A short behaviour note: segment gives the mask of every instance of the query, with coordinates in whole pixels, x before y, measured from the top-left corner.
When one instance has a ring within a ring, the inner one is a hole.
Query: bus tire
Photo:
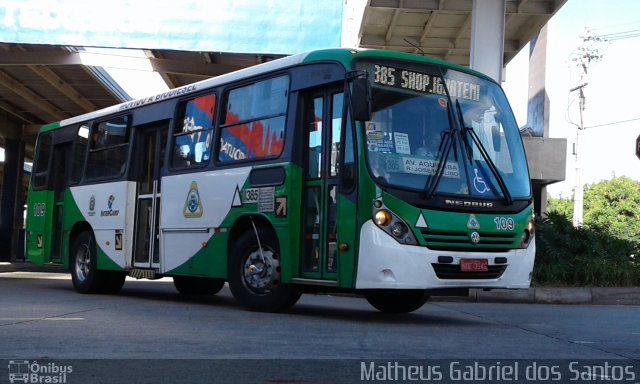
[[[97,262],[96,243],[95,238],[90,231],[84,231],[77,236],[72,246],[70,261],[70,266],[73,286],[77,292],[87,294],[100,293],[104,287],[105,279],[104,274],[100,274],[97,268]]]
[[[103,281],[102,287],[100,289],[100,293],[111,294],[117,294],[122,288],[124,284],[127,275],[125,272],[115,271],[99,271],[98,273],[102,275]]]
[[[395,314],[412,312],[418,309],[425,304],[429,297],[424,290],[371,290],[364,294],[367,301],[375,308],[382,312]]]
[[[257,228],[257,234],[260,240],[261,251],[256,238],[256,233],[252,230],[246,232],[240,236],[232,249],[229,262],[228,275],[229,286],[234,297],[240,304],[252,310],[268,312],[276,312],[286,310],[295,304],[302,293],[295,286],[281,283],[281,276],[279,246],[276,235],[270,230],[266,228]]]
[[[184,295],[213,295],[218,293],[223,288],[225,281],[224,279],[183,276],[174,276],[173,279],[174,285],[178,292]]]

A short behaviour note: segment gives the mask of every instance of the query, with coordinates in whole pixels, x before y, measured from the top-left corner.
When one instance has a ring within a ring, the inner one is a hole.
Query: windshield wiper
[[[456,98],[456,110],[459,122],[465,136],[462,141],[467,148],[467,151],[469,155],[469,162],[473,167],[472,149],[466,139],[466,135],[470,136],[477,147],[481,155],[485,161],[488,167],[494,176],[502,192],[506,202],[509,206],[513,203],[513,199],[505,183],[503,178],[478,137],[475,131],[464,124],[464,120],[459,101]]]
[[[452,123],[452,118],[450,108],[448,108],[449,112],[448,114],[449,120],[449,130],[444,132],[444,135],[441,143],[439,147],[439,157],[437,158],[438,166],[434,175],[428,178],[423,189],[424,193],[423,197],[429,199],[433,197],[438,184],[442,177],[450,151],[454,148],[454,157],[457,162],[457,153],[454,146],[458,135],[457,131]]]

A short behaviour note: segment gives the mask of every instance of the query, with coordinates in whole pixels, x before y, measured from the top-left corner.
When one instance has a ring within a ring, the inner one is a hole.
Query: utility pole
[[[583,223],[583,213],[584,187],[582,179],[582,148],[583,132],[585,128],[584,121],[584,113],[586,106],[585,87],[588,85],[587,78],[589,66],[592,61],[596,61],[602,59],[601,50],[594,45],[604,40],[592,35],[589,29],[586,29],[586,35],[582,37],[583,41],[581,46],[578,51],[574,56],[573,61],[576,62],[580,72],[580,80],[579,85],[571,89],[570,92],[578,91],[579,103],[579,124],[573,124],[577,126],[576,139],[574,148],[575,164],[576,173],[575,178],[573,204],[573,223],[574,227],[580,227]]]
[[[583,209],[584,191],[582,179],[582,134],[584,127],[583,112],[585,108],[585,101],[584,88],[589,84],[583,81],[579,86],[572,88],[569,92],[578,91],[579,93],[579,125],[576,134],[576,140],[574,148],[575,164],[575,171],[576,169],[573,202],[573,227],[581,227],[583,223]],[[586,71],[583,73],[586,78]]]

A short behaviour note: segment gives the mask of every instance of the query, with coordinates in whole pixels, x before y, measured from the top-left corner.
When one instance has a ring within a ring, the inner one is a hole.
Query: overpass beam
[[[500,83],[502,79],[504,40],[506,0],[473,0],[471,27],[470,67],[475,70],[479,71],[486,74]]]

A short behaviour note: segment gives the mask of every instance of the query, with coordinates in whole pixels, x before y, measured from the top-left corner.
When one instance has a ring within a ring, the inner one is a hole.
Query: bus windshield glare
[[[417,70],[403,68],[402,64],[381,64],[365,63],[372,85],[372,119],[365,123],[368,166],[376,181],[381,185],[408,190],[424,191],[429,188],[433,194],[486,199],[524,199],[530,197],[530,185],[524,150],[516,122],[502,89],[496,84],[482,78],[451,69],[433,67]]]

